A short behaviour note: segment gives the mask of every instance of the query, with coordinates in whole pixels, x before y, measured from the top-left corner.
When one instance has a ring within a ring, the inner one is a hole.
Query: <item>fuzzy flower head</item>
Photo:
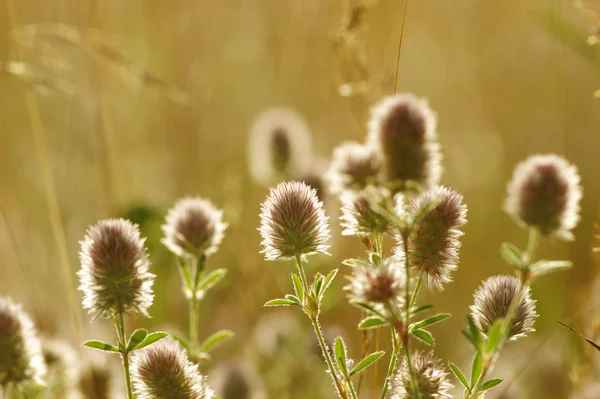
[[[228,226],[223,220],[223,212],[215,207],[210,201],[199,197],[188,197],[179,200],[168,212],[165,224],[161,227],[164,233],[163,244],[177,256],[188,258],[197,258],[202,255],[208,256],[216,252],[224,237],[224,233]]]
[[[491,277],[484,281],[482,285],[474,294],[474,305],[471,306],[471,314],[476,325],[483,333],[487,333],[490,327],[498,320],[504,318],[507,314],[511,303],[521,286],[520,280],[512,276],[501,275]],[[534,331],[533,325],[537,316],[535,309],[535,302],[531,297],[529,288],[518,305],[517,312],[510,330],[509,335],[510,339],[514,340],[524,336],[529,332]]]
[[[381,168],[381,158],[379,152],[372,146],[367,145],[354,142],[346,142],[334,149],[332,161],[328,173],[328,179],[330,182],[331,191],[338,194],[346,190],[361,190],[371,184],[375,184]]]
[[[170,339],[164,339],[132,355],[131,372],[133,388],[137,399],[209,399],[213,397],[213,391],[207,386],[205,377],[199,374],[198,366],[190,361],[186,353],[177,343]]]
[[[89,228],[81,245],[80,256],[81,268],[78,274],[80,281],[79,290],[83,292],[83,306],[91,315],[109,318],[120,312],[137,313],[149,317],[147,311],[153,301],[152,287],[155,276],[148,271],[150,264],[144,243],[137,226],[127,220],[121,219],[110,219],[100,221]]]
[[[0,297],[0,390],[10,384],[19,385],[25,382],[33,381],[37,383],[41,382],[46,373],[46,369],[40,343],[32,321],[23,311],[20,305],[15,304],[7,297]]]
[[[467,208],[462,202],[463,196],[443,186],[436,186],[411,202],[410,207],[413,215],[417,214],[421,209],[434,201],[440,202],[431,211],[418,219],[409,238],[408,246],[410,255],[410,266],[418,271],[424,278],[429,288],[435,287],[441,290],[444,284],[452,281],[451,272],[457,268],[459,251],[461,244],[459,239],[464,233],[458,229],[466,223]]]
[[[77,355],[72,346],[63,341],[50,339],[44,339],[42,342],[42,351],[45,363],[48,370],[48,390],[58,397],[65,399],[78,399],[79,397],[77,386],[80,376],[79,371],[80,367]]]
[[[259,230],[263,239],[262,244],[264,248],[262,252],[267,260],[290,259],[299,256],[305,257],[317,253],[327,254],[329,246],[327,242],[330,237],[327,221],[323,207],[323,203],[318,200],[316,192],[304,183],[292,181],[281,183],[271,190],[266,200],[261,206],[261,226]]]
[[[403,300],[403,293],[405,286],[405,275],[404,270],[400,261],[394,257],[390,257],[375,266],[358,266],[353,268],[353,272],[349,278],[349,284],[344,288],[348,293],[348,297],[351,301],[364,302],[379,304],[385,304],[390,302],[401,304]]]
[[[268,186],[293,177],[305,174],[308,170],[312,161],[312,146],[310,130],[300,115],[290,108],[280,107],[267,109],[258,116],[252,126],[250,134],[249,157],[250,170],[252,178],[259,184]]]
[[[382,177],[394,191],[399,191],[408,186],[416,186],[419,191],[430,187],[438,183],[442,172],[440,146],[437,140],[437,125],[436,116],[425,99],[421,99],[409,94],[402,94],[386,98],[373,108],[371,118],[369,122],[369,143],[383,156]]]
[[[570,164],[563,158],[553,154],[531,156],[517,166],[512,179],[508,186],[508,194],[505,204],[505,211],[522,224],[538,228],[543,235],[557,237],[567,240],[574,239],[571,231],[577,224],[580,218],[579,214],[582,191],[580,184],[580,178],[576,167]]]
[[[390,228],[390,224],[385,216],[379,213],[373,205],[379,199],[370,192],[360,191],[362,192],[346,191],[341,195],[342,211],[342,216],[340,217],[341,225],[343,229],[342,234],[347,235],[369,236],[374,233],[386,233]]]
[[[421,352],[416,351],[412,353],[412,365],[416,376],[417,384],[420,395],[415,397],[411,391],[410,372],[408,364],[405,358],[393,377],[390,393],[391,399],[430,399],[435,399],[452,398],[449,391],[454,387],[448,380],[448,375],[439,359],[435,358],[432,352],[426,354]]]

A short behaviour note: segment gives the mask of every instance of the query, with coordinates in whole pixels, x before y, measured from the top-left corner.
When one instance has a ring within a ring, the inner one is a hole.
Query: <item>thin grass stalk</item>
[[[76,288],[73,277],[73,271],[70,265],[66,239],[56,193],[53,182],[51,168],[48,160],[44,129],[36,96],[32,88],[25,87],[25,98],[28,110],[36,155],[38,159],[45,189],[47,206],[55,243],[59,257],[63,278],[68,298],[68,307],[78,341],[83,341],[83,335],[81,317],[78,311],[77,300],[75,296]],[[14,31],[18,25],[18,18],[13,0],[5,0],[8,16],[10,30]],[[23,60],[23,53],[19,41],[14,39],[16,56],[18,61]]]
[[[470,391],[465,399],[478,399],[482,397],[483,392],[477,392],[485,381],[487,375],[492,372],[501,350],[509,336],[510,329],[516,316],[519,305],[522,299],[529,289],[530,285],[529,277],[526,272],[521,272],[521,288],[513,298],[511,302],[506,316],[503,321],[501,332],[501,339],[494,352],[490,354],[488,358],[484,360],[483,370],[479,379],[475,385]],[[527,249],[524,258],[526,265],[532,265],[539,244],[540,234],[537,228],[531,227],[529,230],[529,235]]]
[[[398,43],[397,52],[395,71],[393,90],[393,94],[395,94],[397,89],[397,85],[399,68],[400,58],[402,45],[407,11],[408,4],[408,0],[405,0],[402,19],[400,34]]]

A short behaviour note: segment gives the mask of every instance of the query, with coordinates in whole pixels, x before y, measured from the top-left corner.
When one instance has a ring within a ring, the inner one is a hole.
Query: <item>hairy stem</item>
[[[121,352],[121,356],[123,361],[123,366],[125,374],[126,383],[128,399],[133,399],[130,373],[129,362],[129,354],[127,351],[127,344],[125,336],[124,322],[123,317],[123,313],[124,312],[120,311],[115,319],[115,322],[119,338],[119,348]]]
[[[386,397],[389,386],[389,383],[392,378],[394,374],[398,356],[400,349],[398,343],[398,339],[394,325],[390,325],[391,338],[392,344],[392,351],[387,373],[382,390],[380,397],[380,399],[385,399]],[[395,311],[392,304],[388,302],[388,308],[395,322],[397,320]]]
[[[408,368],[410,376],[410,383],[413,397],[417,398],[421,397],[416,380],[416,376],[412,362],[410,346],[410,338],[409,334],[411,302],[410,283],[410,269],[408,243],[410,232],[407,231],[402,234],[403,244],[406,279],[405,300],[405,314],[403,343]]]
[[[189,302],[189,329],[190,347],[193,354],[198,348],[198,334],[197,327],[198,323],[197,319],[199,303],[196,297],[196,292],[192,292],[192,297]]]
[[[488,374],[492,372],[501,350],[505,343],[508,339],[511,328],[517,313],[518,307],[521,301],[526,294],[530,287],[530,283],[527,277],[527,272],[521,271],[521,286],[519,290],[512,299],[506,316],[504,317],[501,332],[501,338],[493,353],[487,354],[484,360],[484,365],[481,376],[473,388],[469,390],[466,399],[478,399],[482,397],[483,392],[478,392],[485,381]],[[532,227],[529,231],[529,236],[527,249],[524,255],[524,261],[528,267],[533,263],[539,243],[540,236],[538,230]]]
[[[372,396],[375,397],[377,392],[379,376],[379,362],[376,362],[373,367],[373,375],[372,392]],[[376,253],[381,260],[383,260],[383,250],[382,233],[374,233],[375,241],[375,245]],[[378,329],[374,332],[375,336],[375,351],[379,351],[380,347],[380,330]]]

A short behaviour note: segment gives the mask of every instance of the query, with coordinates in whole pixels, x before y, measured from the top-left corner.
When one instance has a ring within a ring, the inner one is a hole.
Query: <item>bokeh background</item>
[[[160,243],[160,227],[167,209],[182,195],[202,195],[224,209],[230,227],[220,251],[209,260],[208,268],[226,267],[230,275],[202,302],[201,337],[223,327],[237,332],[235,338],[217,350],[202,371],[214,374],[232,364],[243,365],[268,398],[332,398],[306,319],[293,309],[265,310],[261,304],[290,290],[290,264],[264,261],[259,252],[259,207],[269,190],[253,182],[248,171],[248,134],[255,116],[270,106],[290,106],[302,115],[311,130],[316,154],[326,160],[334,147],[346,140],[363,140],[370,106],[391,92],[397,75],[397,90],[427,97],[438,115],[445,170],[442,182],[464,194],[469,210],[459,269],[445,291],[424,298],[455,317],[432,329],[437,339],[436,354],[457,364],[469,365],[472,354],[461,333],[474,290],[488,275],[511,272],[499,256],[499,243],[508,240],[524,248],[527,236],[501,209],[514,164],[533,153],[554,152],[565,156],[579,168],[584,189],[581,220],[573,243],[543,242],[539,255],[546,258],[574,260],[574,270],[542,279],[533,287],[540,315],[533,335],[507,347],[496,374],[511,383],[507,398],[569,398],[577,387],[597,377],[591,365],[595,355],[555,321],[562,320],[593,336],[600,295],[593,284],[597,273],[592,252],[600,186],[598,175],[600,100],[593,95],[600,86],[600,47],[586,44],[595,17],[568,0],[442,1],[411,1],[407,8],[400,61],[396,76],[396,52],[403,19],[403,1],[159,0],[133,1],[103,0],[2,0],[0,10],[0,293],[23,303],[45,335],[62,337],[77,345],[77,340],[112,337],[110,322],[93,321],[80,309],[76,281],[78,243],[89,225],[102,218],[124,216],[139,223],[147,241],[157,279],[151,320],[128,320],[128,326],[185,331],[187,310],[174,259]],[[341,275],[331,290],[322,323],[334,334],[342,333],[359,357],[361,335],[354,329],[361,314],[345,302]],[[339,235],[336,198],[327,198],[333,229],[332,256],[315,258],[313,270],[345,269],[341,260],[363,254],[358,239]],[[68,309],[76,301],[82,330],[74,325]],[[600,13],[600,1],[584,4]],[[366,376],[370,388],[373,371]]]

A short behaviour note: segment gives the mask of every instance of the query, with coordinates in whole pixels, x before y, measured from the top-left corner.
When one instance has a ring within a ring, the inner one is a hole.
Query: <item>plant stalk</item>
[[[129,363],[129,355],[127,351],[127,341],[126,343],[124,324],[123,313],[124,312],[120,311],[115,319],[115,323],[117,328],[119,339],[119,348],[121,352],[121,356],[123,361],[123,366],[125,374],[126,383],[128,399],[133,399]]]
[[[415,371],[412,362],[410,346],[410,338],[409,333],[411,304],[410,283],[410,270],[408,242],[410,231],[405,231],[402,235],[403,243],[406,279],[405,300],[405,313],[404,330],[402,339],[410,376],[410,383],[413,396],[417,399],[421,397],[416,379]]]

